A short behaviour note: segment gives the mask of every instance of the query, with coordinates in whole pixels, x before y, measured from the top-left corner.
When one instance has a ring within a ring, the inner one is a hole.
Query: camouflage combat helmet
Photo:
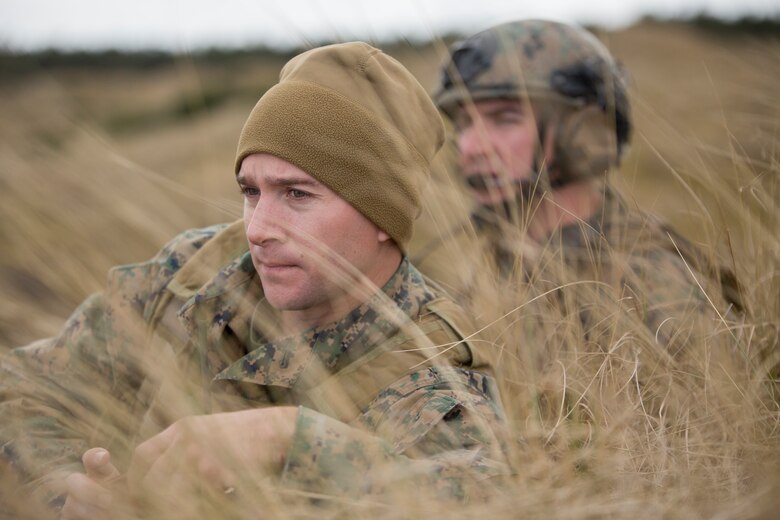
[[[560,23],[540,20],[523,20],[495,26],[453,45],[450,58],[442,69],[441,82],[435,100],[440,109],[451,117],[458,106],[471,101],[500,98],[511,99],[528,99],[534,112],[540,136],[544,136],[551,124],[555,139],[554,162],[546,166],[552,186],[591,176],[601,176],[610,168],[618,165],[629,136],[631,127],[626,87],[622,72],[608,51],[595,36],[585,30]],[[541,156],[536,165],[541,168]]]

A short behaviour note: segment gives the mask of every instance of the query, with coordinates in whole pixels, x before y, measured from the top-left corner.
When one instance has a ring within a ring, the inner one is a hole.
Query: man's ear
[[[558,146],[557,133],[559,124],[557,117],[545,124],[540,134],[540,152],[542,155],[544,168],[547,173],[547,178],[551,188],[558,186],[560,182],[560,173],[557,168],[561,165],[557,162],[558,156]]]
[[[384,243],[393,239],[385,232],[380,229],[378,232],[378,240],[380,243]]]
[[[554,134],[557,141],[555,148],[557,156],[555,160],[560,173],[565,175],[565,182],[574,182],[593,177],[601,178],[610,169],[619,164],[619,160],[614,123],[598,105],[588,105],[573,111],[562,120],[559,130]]]

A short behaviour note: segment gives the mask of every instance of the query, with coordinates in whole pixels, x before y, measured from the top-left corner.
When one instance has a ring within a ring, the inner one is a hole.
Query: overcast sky
[[[780,16],[780,0],[597,0],[590,2],[571,0],[472,0],[188,0],[0,0],[0,45],[15,50],[32,50],[48,47],[72,49],[118,48],[184,51],[213,46],[239,46],[259,44],[283,47],[305,45],[310,42],[339,41],[354,39],[378,40],[390,37],[425,38],[453,30],[470,33],[496,23],[519,18],[537,17],[575,23],[596,24],[612,28],[628,25],[644,14],[664,16],[688,16],[702,11],[729,18],[745,15]]]

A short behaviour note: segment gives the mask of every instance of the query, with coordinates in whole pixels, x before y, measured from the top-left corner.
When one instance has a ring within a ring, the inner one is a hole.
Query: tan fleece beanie
[[[240,135],[235,164],[237,174],[245,156],[256,153],[268,153],[292,163],[327,186],[391,236],[403,251],[412,234],[413,220],[419,215],[422,184],[429,174],[430,162],[441,146],[444,134],[443,125],[437,110],[421,85],[399,62],[362,41],[327,46],[307,51],[290,60],[281,71],[279,83],[265,93],[253,109]]]

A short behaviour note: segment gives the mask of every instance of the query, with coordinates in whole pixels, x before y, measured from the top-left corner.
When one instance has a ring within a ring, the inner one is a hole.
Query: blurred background
[[[545,18],[583,25],[594,25],[611,29],[626,27],[647,16],[678,19],[706,16],[732,21],[742,18],[777,20],[780,8],[776,0],[743,0],[739,2],[724,0],[607,0],[591,3],[557,0],[533,3],[502,0],[482,0],[478,2],[437,0],[399,0],[392,2],[349,0],[224,0],[218,3],[202,0],[170,0],[163,2],[148,0],[102,2],[95,0],[4,0],[0,9],[0,43],[12,49],[28,50],[46,48],[93,50],[111,48],[130,50],[146,49],[185,52],[211,47],[244,48],[248,46],[264,45],[279,49],[307,46],[316,42],[329,42],[355,39],[381,41],[397,39],[428,40],[453,32],[468,34],[495,24],[521,18]]]
[[[590,26],[629,71],[636,133],[624,167],[614,182],[641,207],[661,214],[686,236],[717,251],[742,270],[749,284],[764,284],[773,276],[780,255],[777,201],[780,56],[780,5],[775,1],[633,1],[586,3],[547,1],[543,5],[493,0],[462,2],[408,0],[396,2],[318,1],[128,2],[5,0],[0,4],[0,290],[0,350],[56,332],[67,315],[88,293],[101,289],[109,266],[146,259],[180,230],[239,218],[241,201],[232,179],[232,162],[238,134],[251,106],[275,81],[283,63],[299,51],[319,44],[356,39],[369,40],[402,62],[433,92],[448,43],[493,24],[526,17],[540,17]]]

